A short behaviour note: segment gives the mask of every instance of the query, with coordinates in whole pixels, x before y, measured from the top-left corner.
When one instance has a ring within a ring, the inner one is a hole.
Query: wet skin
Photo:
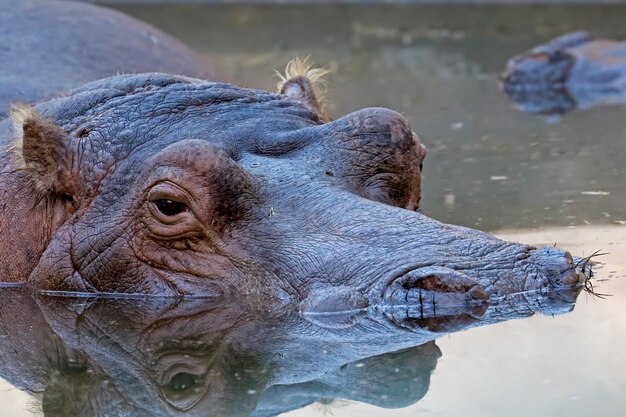
[[[22,283],[41,291],[141,294],[171,297],[217,295],[235,290],[242,294],[268,294],[281,303],[302,305],[307,311],[360,310],[373,305],[386,305],[394,310],[390,315],[398,325],[413,327],[415,318],[422,320],[475,308],[509,294],[577,287],[587,278],[584,262],[577,266],[570,255],[554,248],[536,248],[502,241],[479,231],[440,223],[419,212],[421,172],[427,151],[405,119],[395,111],[379,108],[364,109],[330,121],[314,89],[319,73],[298,65],[291,66],[276,93],[165,74],[152,73],[118,76],[95,81],[35,107],[16,106],[11,118],[0,122],[0,231],[0,272],[3,281]],[[39,84],[50,75],[40,72],[24,79],[23,86]],[[99,59],[113,67],[120,65],[119,55],[102,53]],[[90,59],[70,49],[69,55],[89,68]],[[182,61],[181,71],[194,72],[197,61]],[[69,70],[65,75],[74,83],[82,79]],[[142,31],[125,39],[130,46]],[[69,37],[62,26],[52,32]],[[133,49],[121,49],[122,56],[133,55]],[[96,19],[109,13],[95,10]],[[103,40],[103,48],[116,43]],[[187,53],[174,45],[174,53]],[[123,27],[139,25],[132,20]]]
[[[379,306],[367,310],[321,314],[298,311],[288,306],[280,306],[257,297],[242,297],[235,292],[218,297],[184,300],[169,298],[73,298],[40,296],[26,289],[14,288],[0,291],[0,375],[18,388],[30,392],[40,401],[45,415],[82,416],[140,416],[211,415],[223,417],[274,416],[319,401],[327,402],[339,398],[362,402],[386,408],[406,407],[420,400],[429,389],[431,375],[441,354],[433,340],[442,334],[423,328],[407,330],[379,315]],[[454,316],[432,319],[438,328],[447,332],[529,316],[538,311],[551,312],[568,311],[572,304],[536,294],[534,298],[506,297],[492,304],[470,322]]]
[[[0,122],[0,231],[0,270],[3,281],[25,288],[0,290],[0,313],[2,376],[20,388],[41,393],[44,412],[53,415],[193,415],[256,416],[275,415],[333,395],[389,407],[411,404],[424,395],[440,352],[431,341],[441,334],[541,312],[553,314],[570,310],[590,270],[561,250],[506,242],[476,230],[440,223],[419,212],[421,172],[427,150],[402,115],[383,108],[364,109],[331,121],[322,111],[310,71],[289,74],[276,93],[158,73],[119,76],[96,81],[35,107],[17,107],[11,118]],[[41,293],[80,292],[99,296],[79,299],[41,297]],[[130,294],[155,296],[135,299]]]
[[[112,10],[83,3],[51,0],[0,0],[0,93],[0,118],[6,117],[11,102],[35,103],[50,98],[94,80],[123,73],[158,71],[216,80],[216,72],[204,59],[189,48],[156,28],[118,12]]]
[[[506,69],[502,75],[502,88],[520,110],[552,117],[556,117],[577,108],[583,109],[599,105],[626,103],[626,43],[612,40],[596,39],[584,32],[573,32],[561,36],[509,60]]]
[[[161,74],[142,74],[115,77],[91,83],[67,96],[15,113],[13,122],[0,122],[0,137],[8,148],[16,135],[22,138],[22,146],[4,155],[1,187],[8,212],[18,209],[25,214],[19,218],[0,215],[3,229],[25,238],[21,247],[5,240],[0,245],[0,253],[9,282],[27,279],[27,284],[40,290],[110,293],[138,293],[165,296],[221,294],[234,288],[241,293],[268,293],[286,302],[304,303],[310,310],[359,309],[378,303],[407,307],[406,316],[430,317],[460,306],[480,304],[513,293],[580,285],[586,277],[580,266],[577,270],[570,255],[554,248],[537,249],[521,244],[505,242],[475,230],[440,223],[417,211],[420,197],[420,170],[427,151],[402,115],[383,108],[364,109],[329,122],[296,97]]]

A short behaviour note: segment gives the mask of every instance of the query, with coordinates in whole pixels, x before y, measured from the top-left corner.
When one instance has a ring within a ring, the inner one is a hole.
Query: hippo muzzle
[[[500,314],[518,314],[510,300],[521,297],[529,315],[535,313],[556,314],[570,310],[590,273],[581,261],[578,266],[570,254],[555,248],[536,248],[526,245],[502,241],[486,233],[458,226],[443,224],[420,213],[387,206],[360,199],[344,197],[350,205],[335,204],[334,211],[344,213],[334,221],[325,220],[323,225],[334,232],[335,240],[329,236],[314,241],[315,253],[307,251],[302,255],[312,263],[325,266],[323,275],[315,271],[309,281],[317,283],[306,289],[301,289],[301,296],[307,300],[302,310],[315,313],[368,308],[379,311],[382,319],[409,329],[426,328],[436,332],[455,330],[490,315],[495,322]],[[303,216],[314,216],[306,208],[302,208]],[[291,242],[287,245],[300,247],[305,244]],[[281,258],[277,263],[284,264],[289,261]],[[365,223],[366,216],[373,220]],[[364,260],[364,265],[356,260]]]

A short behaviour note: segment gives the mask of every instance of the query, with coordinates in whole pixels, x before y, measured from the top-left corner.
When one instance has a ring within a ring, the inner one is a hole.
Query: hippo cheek
[[[466,327],[479,320],[486,310],[489,296],[483,287],[475,281],[464,274],[446,267],[434,266],[412,270],[392,280],[385,290],[382,296],[382,309],[388,320],[395,324],[409,329],[420,328],[435,332],[447,332],[456,330]]]
[[[68,292],[94,292],[95,288],[86,282],[81,275],[73,261],[71,252],[72,244],[71,229],[66,225],[57,231],[57,237],[50,243],[40,259],[40,261],[31,273],[28,279],[28,285],[41,291]]]

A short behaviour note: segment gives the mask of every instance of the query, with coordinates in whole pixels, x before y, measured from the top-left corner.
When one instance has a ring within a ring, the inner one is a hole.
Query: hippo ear
[[[29,174],[37,191],[60,195],[71,195],[69,184],[69,178],[71,155],[67,143],[67,135],[60,127],[50,120],[39,115],[32,107],[25,105],[14,105],[11,110],[10,116],[13,122],[15,135],[15,144],[11,147],[19,160],[20,168]]]
[[[277,71],[276,73],[280,80],[277,86],[278,92],[293,100],[298,101],[325,119],[324,104],[325,80],[322,78],[331,71],[323,68],[314,68],[313,64],[309,63],[308,58],[303,59],[295,58],[288,63],[283,74]]]

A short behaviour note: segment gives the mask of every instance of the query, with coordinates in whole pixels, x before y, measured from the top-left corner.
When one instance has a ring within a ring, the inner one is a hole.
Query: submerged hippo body
[[[4,282],[25,282],[37,290],[100,293],[135,293],[166,296],[207,296],[232,292],[269,294],[288,302],[297,302],[309,313],[358,310],[375,306],[380,314],[400,326],[442,328],[433,317],[473,317],[484,302],[509,294],[557,288],[578,288],[586,276],[574,263],[570,255],[554,248],[537,248],[502,241],[479,231],[440,223],[419,212],[421,169],[426,150],[405,119],[395,111],[379,108],[364,109],[330,122],[323,113],[313,85],[321,73],[296,62],[288,68],[278,94],[161,73],[122,75],[98,80],[33,108],[17,105],[10,118],[0,122],[0,189],[1,271]]]
[[[561,36],[509,60],[507,67],[502,76],[502,88],[520,110],[555,117],[577,108],[583,109],[599,105],[626,103],[626,42],[596,39],[584,32],[573,32]]]
[[[6,117],[10,102],[33,103],[56,96],[94,80],[122,73],[134,73],[150,71],[159,71],[215,80],[216,73],[204,59],[170,36],[151,26],[115,11],[82,3],[51,0],[0,0],[0,117]]]

